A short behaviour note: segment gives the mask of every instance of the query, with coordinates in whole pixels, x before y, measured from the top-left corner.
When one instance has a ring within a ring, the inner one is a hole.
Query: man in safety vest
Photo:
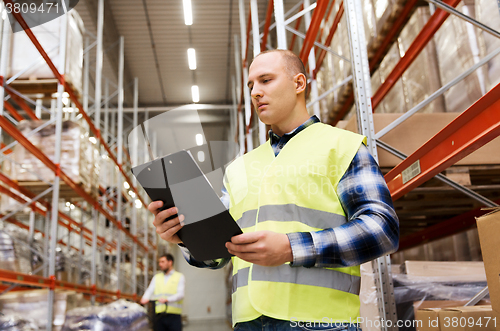
[[[399,223],[387,186],[378,166],[365,145],[366,137],[320,123],[318,117],[309,115],[306,106],[307,83],[304,65],[292,51],[274,50],[261,53],[254,59],[249,69],[248,86],[251,91],[252,103],[261,121],[270,126],[269,141],[234,161],[226,170],[222,199],[243,232],[225,245],[233,255],[232,317],[235,330],[297,330],[297,327],[311,330],[358,329],[359,313],[360,264],[395,251],[399,242]],[[198,267],[221,268],[230,260],[196,261],[175,233],[183,226],[184,215],[163,222],[169,217],[178,213],[175,207],[159,212],[162,202],[156,201],[149,204],[149,210],[155,214],[154,224],[162,239],[178,244],[189,263]]]
[[[145,304],[151,301],[155,301],[155,308],[154,331],[182,331],[182,322],[181,318],[185,284],[185,276],[173,269],[174,257],[170,254],[164,254],[159,259],[159,266],[161,271],[154,276],[148,288],[141,299],[141,304]]]

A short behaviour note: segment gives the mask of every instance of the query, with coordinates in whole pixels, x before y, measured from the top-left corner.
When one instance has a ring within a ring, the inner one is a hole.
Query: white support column
[[[104,140],[107,144],[109,142],[108,137],[109,139],[109,99],[108,101],[109,95],[109,82],[107,78],[105,79],[104,92],[104,98],[105,102],[104,107],[104,111],[105,115],[104,120]]]
[[[95,85],[95,96],[94,100],[95,118],[95,125],[99,133],[100,131],[100,122],[101,100],[102,73],[103,61],[103,36],[104,14],[104,0],[98,0],[97,25],[97,33],[96,56],[96,62]]]
[[[28,243],[30,246],[31,247],[33,243],[34,238],[35,226],[35,213],[32,209],[29,214],[29,227],[28,238],[29,242]]]
[[[259,25],[257,0],[251,0],[252,23],[253,43],[253,49],[254,59],[261,51]],[[261,121],[257,118],[258,123],[259,127],[259,143],[261,144],[265,143],[266,139],[266,125]]]
[[[49,248],[50,242],[49,244],[50,230],[50,225],[51,215],[50,211],[47,211],[46,216],[44,219],[44,235],[45,233],[44,240],[44,263],[48,261],[45,260],[49,259]],[[49,272],[48,263],[43,269],[43,275],[46,279],[49,275]]]
[[[251,0],[250,5],[251,3],[251,20],[252,26],[253,48],[253,54],[254,58],[261,52],[260,45],[260,39],[259,34],[260,36],[259,28],[258,7],[257,0]]]
[[[101,95],[102,68],[103,58],[103,35],[104,13],[104,0],[98,0],[97,34],[96,55],[95,95],[94,102],[95,115],[94,124],[97,130],[97,140],[96,147],[100,155],[102,155],[101,148],[100,139]],[[97,284],[97,265],[98,261],[97,254],[97,236],[99,224],[99,219],[100,215],[96,207],[93,207],[92,215],[93,227],[91,265],[91,285],[96,288]],[[95,296],[91,295],[91,302],[93,306],[95,303]],[[99,168],[100,158],[97,165]]]
[[[144,245],[149,248],[149,226],[150,222],[150,218],[151,212],[148,210],[144,209],[145,212],[144,217]],[[146,290],[149,283],[149,250],[145,255],[145,259],[143,260],[144,268],[144,286]],[[149,111],[146,108],[144,115],[144,125],[147,133],[148,130]],[[147,162],[149,158],[149,154],[147,150],[148,149],[144,149],[143,159],[143,163]]]
[[[238,105],[242,100],[240,100],[241,96],[242,87],[243,89],[242,82],[242,68],[241,64],[242,58],[238,50],[239,40],[238,35],[234,35],[235,63],[236,78],[237,82],[237,100]],[[239,147],[239,154],[240,156],[244,154],[244,150],[245,138],[244,130],[243,111],[237,113],[237,120],[239,131],[238,129]]]
[[[246,132],[246,128],[250,124],[251,110],[251,103],[250,94],[246,83],[248,80],[248,73],[247,64],[242,62],[243,72],[243,85],[242,87],[244,91],[245,119],[245,123],[244,132]],[[246,28],[245,7],[244,0],[240,0],[239,3],[240,30],[241,36],[241,44],[242,50],[241,57],[244,62],[247,53],[246,44]],[[247,152],[252,150],[253,148],[252,130],[250,129],[248,133],[246,134]]]
[[[277,36],[278,49],[287,49],[287,43],[285,25],[285,18],[284,11],[283,0],[274,0],[274,9],[276,26]]]
[[[1,47],[0,70],[0,75],[5,81],[7,72],[7,66],[9,62],[10,56],[10,48],[11,30],[8,17],[3,22],[3,33]],[[2,83],[0,86],[0,116],[3,116],[4,112],[4,104],[5,90]],[[2,128],[0,128],[0,142],[2,142]],[[0,229],[3,228],[3,224],[4,223],[0,224]]]
[[[82,284],[83,282],[82,273],[83,269],[84,255],[84,249],[85,243],[83,227],[85,223],[85,212],[87,204],[85,200],[82,204],[81,213],[81,217],[80,222],[81,226],[80,231],[80,243],[79,247],[80,251],[80,258],[78,262],[79,271],[78,274],[78,284]]]
[[[368,147],[374,158],[378,160],[376,141],[374,132],[373,119],[371,100],[372,95],[371,88],[371,84],[363,22],[361,0],[344,0],[345,12],[347,23],[351,56],[355,102],[357,111],[359,132],[367,137]],[[390,256],[385,256],[371,262],[375,276],[375,283],[377,290],[379,313],[381,320],[387,321],[391,319],[392,325],[389,323],[381,323],[382,327],[382,331],[394,331],[398,330],[397,323],[397,317],[391,272]]]
[[[84,53],[83,72],[83,98],[82,102],[83,110],[87,113],[88,113],[88,109],[89,97],[88,99],[89,91],[89,80],[90,56],[89,52],[85,52],[87,53]],[[90,43],[89,38],[87,35],[85,38],[85,46],[86,50],[88,48]]]
[[[308,57],[309,74],[311,79],[310,83],[311,93],[311,100],[316,100],[318,97],[318,93],[317,82],[313,75],[314,71],[316,68],[316,60],[314,47],[312,47]],[[311,20],[311,12],[309,11],[304,14],[304,21],[306,29],[309,29],[310,24]],[[313,103],[313,114],[320,118],[320,107],[319,102]],[[310,7],[310,0],[304,0],[304,8]]]
[[[37,118],[41,119],[42,115],[43,100],[41,99],[36,99],[35,114]]]
[[[138,143],[137,130],[134,130],[138,125],[138,79],[139,78],[135,77],[134,82],[134,101],[133,105],[134,109],[133,117],[133,132],[134,136],[131,143],[135,146],[129,146],[132,152],[131,159],[132,157],[132,166],[138,165]],[[134,240],[133,246],[131,266],[132,286],[133,294],[137,294],[137,277],[136,273],[137,257],[137,244]],[[137,198],[132,199],[132,212],[131,229],[131,233],[133,236],[137,236],[137,209],[135,205],[135,200],[139,197],[135,197]],[[134,175],[133,177],[133,183],[134,187],[137,187],[137,181]]]
[[[123,112],[124,92],[123,88],[124,54],[124,37],[122,35],[119,42],[119,68],[118,72],[119,76],[118,83],[118,110],[117,119],[118,123],[117,142],[117,158],[118,166],[121,167],[123,163]],[[118,180],[116,185],[117,191],[117,220],[123,227],[122,215],[123,211],[122,196],[123,177],[120,169],[118,172]],[[122,233],[122,229],[118,229],[117,265],[117,282],[118,290],[121,290],[121,265]]]
[[[57,235],[58,221],[59,195],[60,177],[58,171],[57,171],[54,178],[53,185],[53,194],[52,198],[50,238],[49,277],[55,277],[55,267],[56,253]],[[59,167],[61,156],[61,138],[62,128],[63,98],[64,86],[60,83],[58,83],[57,94],[57,108],[55,134],[55,148],[54,163]],[[60,73],[64,73],[65,66],[66,52],[67,20],[67,15],[61,15],[60,25],[59,58],[59,64],[58,69]],[[52,324],[54,309],[54,300],[55,292],[51,289],[48,296],[47,330],[52,331]]]

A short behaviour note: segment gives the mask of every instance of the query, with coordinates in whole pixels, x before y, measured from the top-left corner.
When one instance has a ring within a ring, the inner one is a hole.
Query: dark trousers
[[[154,326],[154,331],[182,331],[182,324],[181,315],[177,314],[160,313],[155,315]]]

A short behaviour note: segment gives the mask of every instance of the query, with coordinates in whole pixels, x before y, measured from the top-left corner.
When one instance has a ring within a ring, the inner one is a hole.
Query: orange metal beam
[[[324,45],[327,47],[329,47],[331,43],[335,33],[337,31],[338,25],[343,15],[344,11],[344,9],[343,2],[341,2],[338,10],[331,27],[329,34],[326,39]],[[313,78],[315,79],[318,72],[326,55],[326,50],[322,49],[321,50],[316,63],[316,67],[313,73]],[[334,3],[333,2],[331,8],[335,7],[334,6]]]
[[[329,0],[318,0],[316,8],[312,16],[311,23],[307,31],[306,35],[301,51],[299,55],[303,63],[307,63],[307,59],[317,37],[320,25],[325,15],[328,5]]]
[[[69,216],[62,212],[58,210],[58,215],[60,219],[67,220],[68,224],[59,221],[59,224],[72,230],[76,228],[82,230],[92,236],[92,231],[70,218]],[[8,186],[12,188],[26,196],[31,199],[35,197],[35,194],[28,190],[20,186],[14,181],[1,172],[0,173],[0,181],[4,182]],[[23,204],[27,201],[20,197],[16,195],[12,192],[2,187],[1,192],[12,197],[14,199]],[[43,216],[46,216],[46,211],[39,208],[32,204],[32,209],[37,212]],[[52,208],[51,207],[50,203],[42,199],[39,199],[38,202],[48,209]],[[99,239],[98,245],[101,246],[105,240],[102,236],[97,236],[98,241]],[[85,238],[91,241],[91,237],[85,235]]]
[[[273,11],[274,6],[274,2],[273,0],[269,0],[267,9],[265,25],[264,26],[263,36],[261,46],[261,52],[266,50],[267,40],[269,32],[269,29],[271,22]]]
[[[57,280],[54,278],[48,278],[39,276],[29,275],[8,270],[0,269],[0,281],[11,283],[31,286],[44,288],[69,290],[90,295],[95,295],[104,298],[111,298],[120,297],[132,300],[137,300],[137,296],[133,294],[123,294],[118,291],[115,292],[95,287],[88,287],[83,285],[62,281]]]
[[[412,44],[405,53],[405,54],[384,81],[372,98],[372,103],[373,111],[375,111],[377,107],[404,72],[407,69],[420,53],[431,39],[439,28],[450,14],[438,8],[417,36]],[[461,0],[447,0],[446,3],[455,8]]]
[[[297,36],[298,35],[292,34],[291,43],[290,42],[289,50],[292,50],[293,52],[293,49]],[[296,29],[294,30],[299,30],[300,25],[302,20],[302,16],[296,20],[294,28]],[[303,4],[302,4],[299,10],[299,12],[303,10],[304,9]]]
[[[493,139],[500,135],[500,88],[500,84],[491,90],[413,153],[386,174],[385,178],[393,199],[396,200],[405,194],[476,150]],[[403,172],[414,168],[418,160],[420,167],[420,171],[415,170],[417,175],[403,182]]]
[[[463,214],[452,218],[429,227],[421,231],[400,238],[399,251],[411,248],[422,244],[431,241],[446,237],[470,229],[476,225],[476,218],[481,216],[489,212],[489,210],[482,210],[480,207]],[[500,199],[494,202],[500,205]]]
[[[330,6],[329,7],[325,17],[325,24],[326,22],[330,16],[335,4],[335,0],[333,0]],[[317,42],[322,43],[322,39],[323,35],[324,27],[321,27],[317,37]],[[316,54],[319,47],[315,45],[314,47],[315,49]]]
[[[10,88],[6,89],[11,97],[26,113],[31,119],[35,120],[39,120],[38,118],[32,110],[31,107],[28,106],[24,100],[15,93],[10,90],[12,88],[8,87]]]
[[[6,101],[4,101],[4,106],[17,121],[21,121],[24,120],[24,119],[10,103]]]
[[[393,28],[390,29],[387,34],[377,51],[369,62],[369,66],[371,73],[373,73],[385,54],[386,54],[396,38],[397,37],[407,21],[409,20],[411,14],[419,0],[408,0],[403,10],[394,23]]]

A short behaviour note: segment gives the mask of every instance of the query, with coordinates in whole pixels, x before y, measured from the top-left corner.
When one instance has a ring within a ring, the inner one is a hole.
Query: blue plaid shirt
[[[383,176],[377,164],[366,146],[362,144],[346,172],[341,179],[337,187],[337,194],[347,217],[348,222],[339,227],[331,228],[315,232],[299,232],[287,234],[290,241],[293,254],[293,266],[316,267],[340,267],[355,266],[393,252],[397,250],[399,239],[399,222],[393,206],[391,196]],[[271,145],[276,157],[288,141],[301,131],[320,120],[316,116],[312,116],[304,123],[291,132],[285,134],[281,137],[269,130],[269,134]],[[188,263],[194,266],[217,269],[223,267],[231,259],[220,259],[212,261],[196,261],[190,254],[186,247],[180,247]],[[223,188],[222,202],[229,208],[229,196],[227,191]]]

